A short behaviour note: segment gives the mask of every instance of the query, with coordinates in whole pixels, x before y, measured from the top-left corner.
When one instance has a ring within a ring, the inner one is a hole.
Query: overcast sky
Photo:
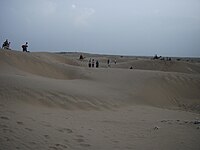
[[[9,39],[12,49],[20,50],[22,44],[28,41],[30,51],[78,51],[94,53],[114,54],[125,55],[152,55],[156,54],[164,56],[196,56],[200,57],[200,0],[0,0],[0,40],[1,45],[5,39]]]

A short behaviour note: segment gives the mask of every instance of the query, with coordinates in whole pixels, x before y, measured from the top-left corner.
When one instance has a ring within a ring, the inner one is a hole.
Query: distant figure
[[[91,59],[90,57],[88,65],[90,69],[91,65]]]
[[[96,68],[100,67],[99,66],[99,63],[97,59],[96,64]]]
[[[159,56],[158,58],[157,54],[152,58],[155,59],[159,59],[163,56]]]
[[[7,38],[6,41],[3,43],[2,48],[5,49],[9,49],[10,51],[10,41],[9,43]]]
[[[94,63],[95,63],[94,59],[92,59],[92,68],[94,68]]]
[[[167,61],[171,61],[171,60],[170,56],[169,59],[167,56]]]
[[[130,68],[131,69],[133,69],[132,65]]]
[[[117,62],[116,58],[114,61],[115,65]]]
[[[108,59],[107,62],[108,67],[110,67],[110,59]]]
[[[83,55],[80,55],[79,59],[82,60],[84,59]]]
[[[29,52],[27,50],[28,46],[28,42],[27,42],[23,45],[22,46],[23,52]]]

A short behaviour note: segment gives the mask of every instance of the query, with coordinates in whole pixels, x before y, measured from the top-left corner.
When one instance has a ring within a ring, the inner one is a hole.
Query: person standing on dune
[[[96,60],[92,59],[92,68],[94,68],[95,61]]]
[[[23,52],[29,52],[27,51],[28,43],[29,42],[27,42],[23,45],[22,46]]]
[[[88,65],[90,69],[91,65],[91,59],[90,57]]]
[[[100,67],[99,66],[99,61],[97,59],[96,64],[96,68]]]
[[[110,67],[110,59],[108,59],[107,62],[108,67]]]
[[[7,38],[6,41],[3,43],[2,48],[5,49],[9,49],[10,51],[10,41],[9,43]]]

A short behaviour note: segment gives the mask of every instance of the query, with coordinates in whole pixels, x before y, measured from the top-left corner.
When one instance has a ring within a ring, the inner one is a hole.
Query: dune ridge
[[[179,62],[173,61],[169,62],[157,60],[136,60],[129,57],[126,63],[125,58],[119,59],[116,65],[112,64],[111,68],[105,68],[106,64],[106,56],[96,57],[100,62],[102,67],[93,69],[87,67],[87,61],[91,57],[87,56],[82,62],[78,59],[79,53],[78,53],[72,57],[65,54],[43,53],[23,53],[15,51],[8,51],[0,50],[0,64],[1,70],[0,79],[1,85],[0,89],[1,93],[0,98],[3,100],[9,100],[22,101],[26,103],[36,104],[51,107],[60,107],[68,109],[74,109],[78,108],[83,109],[100,109],[105,108],[120,107],[128,105],[133,105],[137,104],[168,108],[175,108],[175,107],[199,112],[200,108],[200,92],[200,80],[198,63]],[[128,69],[130,65],[135,66],[136,69],[132,70]]]

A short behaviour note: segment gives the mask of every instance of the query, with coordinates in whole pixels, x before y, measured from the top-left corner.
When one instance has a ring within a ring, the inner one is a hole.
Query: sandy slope
[[[200,105],[200,66],[198,62],[152,60],[148,58],[124,57],[114,56],[83,54],[86,58],[82,61],[78,60],[80,53],[55,54],[49,53],[25,53],[14,51],[10,51],[0,50],[0,105],[1,109],[0,116],[0,149],[89,149],[146,149],[150,147],[153,149],[199,149],[200,146],[197,139],[200,137],[199,129],[199,125],[194,123],[199,119]],[[89,58],[94,58],[100,60],[100,68],[88,68],[87,65]],[[117,57],[117,64],[112,63],[111,68],[107,68],[106,61],[109,57],[112,61]],[[132,70],[128,69],[131,65],[136,69]],[[158,129],[154,129],[158,125]]]

